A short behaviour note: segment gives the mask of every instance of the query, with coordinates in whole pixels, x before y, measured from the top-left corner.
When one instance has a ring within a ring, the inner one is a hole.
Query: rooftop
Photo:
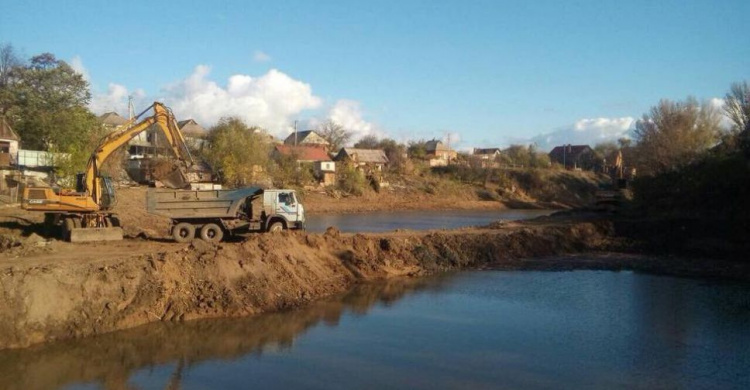
[[[9,140],[20,141],[20,139],[16,133],[12,129],[10,125],[3,116],[0,119],[0,139]]]

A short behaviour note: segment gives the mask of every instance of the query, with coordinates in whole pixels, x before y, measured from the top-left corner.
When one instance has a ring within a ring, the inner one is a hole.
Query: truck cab
[[[266,218],[266,229],[269,231],[277,231],[285,229],[299,229],[304,228],[305,218],[304,207],[298,199],[295,191],[287,189],[273,189],[269,190],[264,190],[263,197],[264,208],[268,214]],[[268,210],[272,210],[269,214]]]

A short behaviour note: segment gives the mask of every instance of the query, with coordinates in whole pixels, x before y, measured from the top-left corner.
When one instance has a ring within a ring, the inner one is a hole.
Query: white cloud
[[[352,141],[355,142],[365,136],[371,135],[382,136],[382,132],[378,129],[376,125],[364,119],[360,102],[353,100],[343,99],[337,101],[331,108],[328,113],[328,118],[334,122],[340,125],[345,129],[353,133]],[[314,126],[317,122],[313,120],[310,124]]]
[[[137,114],[151,104],[146,95],[145,91],[141,89],[137,89],[133,91],[129,91],[125,86],[115,83],[109,83],[106,92],[93,92],[89,107],[95,114],[100,115],[106,112],[116,112],[124,117],[128,118],[128,98],[133,97],[133,104]]]
[[[565,144],[588,144],[592,146],[599,143],[611,141],[615,141],[620,138],[629,138],[631,131],[635,124],[636,119],[632,117],[623,117],[619,118],[604,118],[582,119],[578,121],[571,126],[565,127],[552,132],[534,137],[530,141],[543,150],[550,150],[555,146]]]
[[[234,116],[241,118],[249,125],[261,126],[276,136],[284,137],[290,132],[292,119],[302,111],[318,108],[323,100],[313,94],[310,85],[294,79],[274,68],[258,78],[241,74],[234,75],[229,78],[226,88],[209,79],[210,67],[200,64],[189,77],[163,88],[163,102],[171,107],[178,118],[193,118],[205,126],[214,125],[221,117]]]
[[[253,55],[253,61],[258,62],[268,62],[272,60],[271,56],[264,52],[259,50],[256,50]]]
[[[69,64],[74,71],[82,75],[85,80],[90,81],[90,75],[88,71],[84,66],[82,60],[80,56],[77,55],[72,58],[71,59]]]

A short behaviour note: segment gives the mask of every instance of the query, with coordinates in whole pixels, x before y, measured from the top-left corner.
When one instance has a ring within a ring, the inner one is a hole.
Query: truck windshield
[[[280,193],[278,199],[280,203],[283,203],[289,205],[293,205],[294,203],[294,198],[293,194],[289,193]]]

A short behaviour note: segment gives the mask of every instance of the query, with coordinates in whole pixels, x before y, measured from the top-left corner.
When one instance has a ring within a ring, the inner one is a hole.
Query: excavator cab
[[[101,210],[110,210],[116,203],[115,190],[111,178],[107,176],[100,176],[101,189],[100,206]],[[78,173],[76,176],[76,193],[86,193],[86,182],[84,173]]]
[[[101,179],[101,191],[102,191],[100,203],[102,210],[109,210],[115,206],[116,200],[114,186],[110,177],[104,176]]]
[[[76,174],[76,190],[74,190],[78,193],[83,193],[86,191],[85,186],[85,174],[83,173],[80,173]]]

